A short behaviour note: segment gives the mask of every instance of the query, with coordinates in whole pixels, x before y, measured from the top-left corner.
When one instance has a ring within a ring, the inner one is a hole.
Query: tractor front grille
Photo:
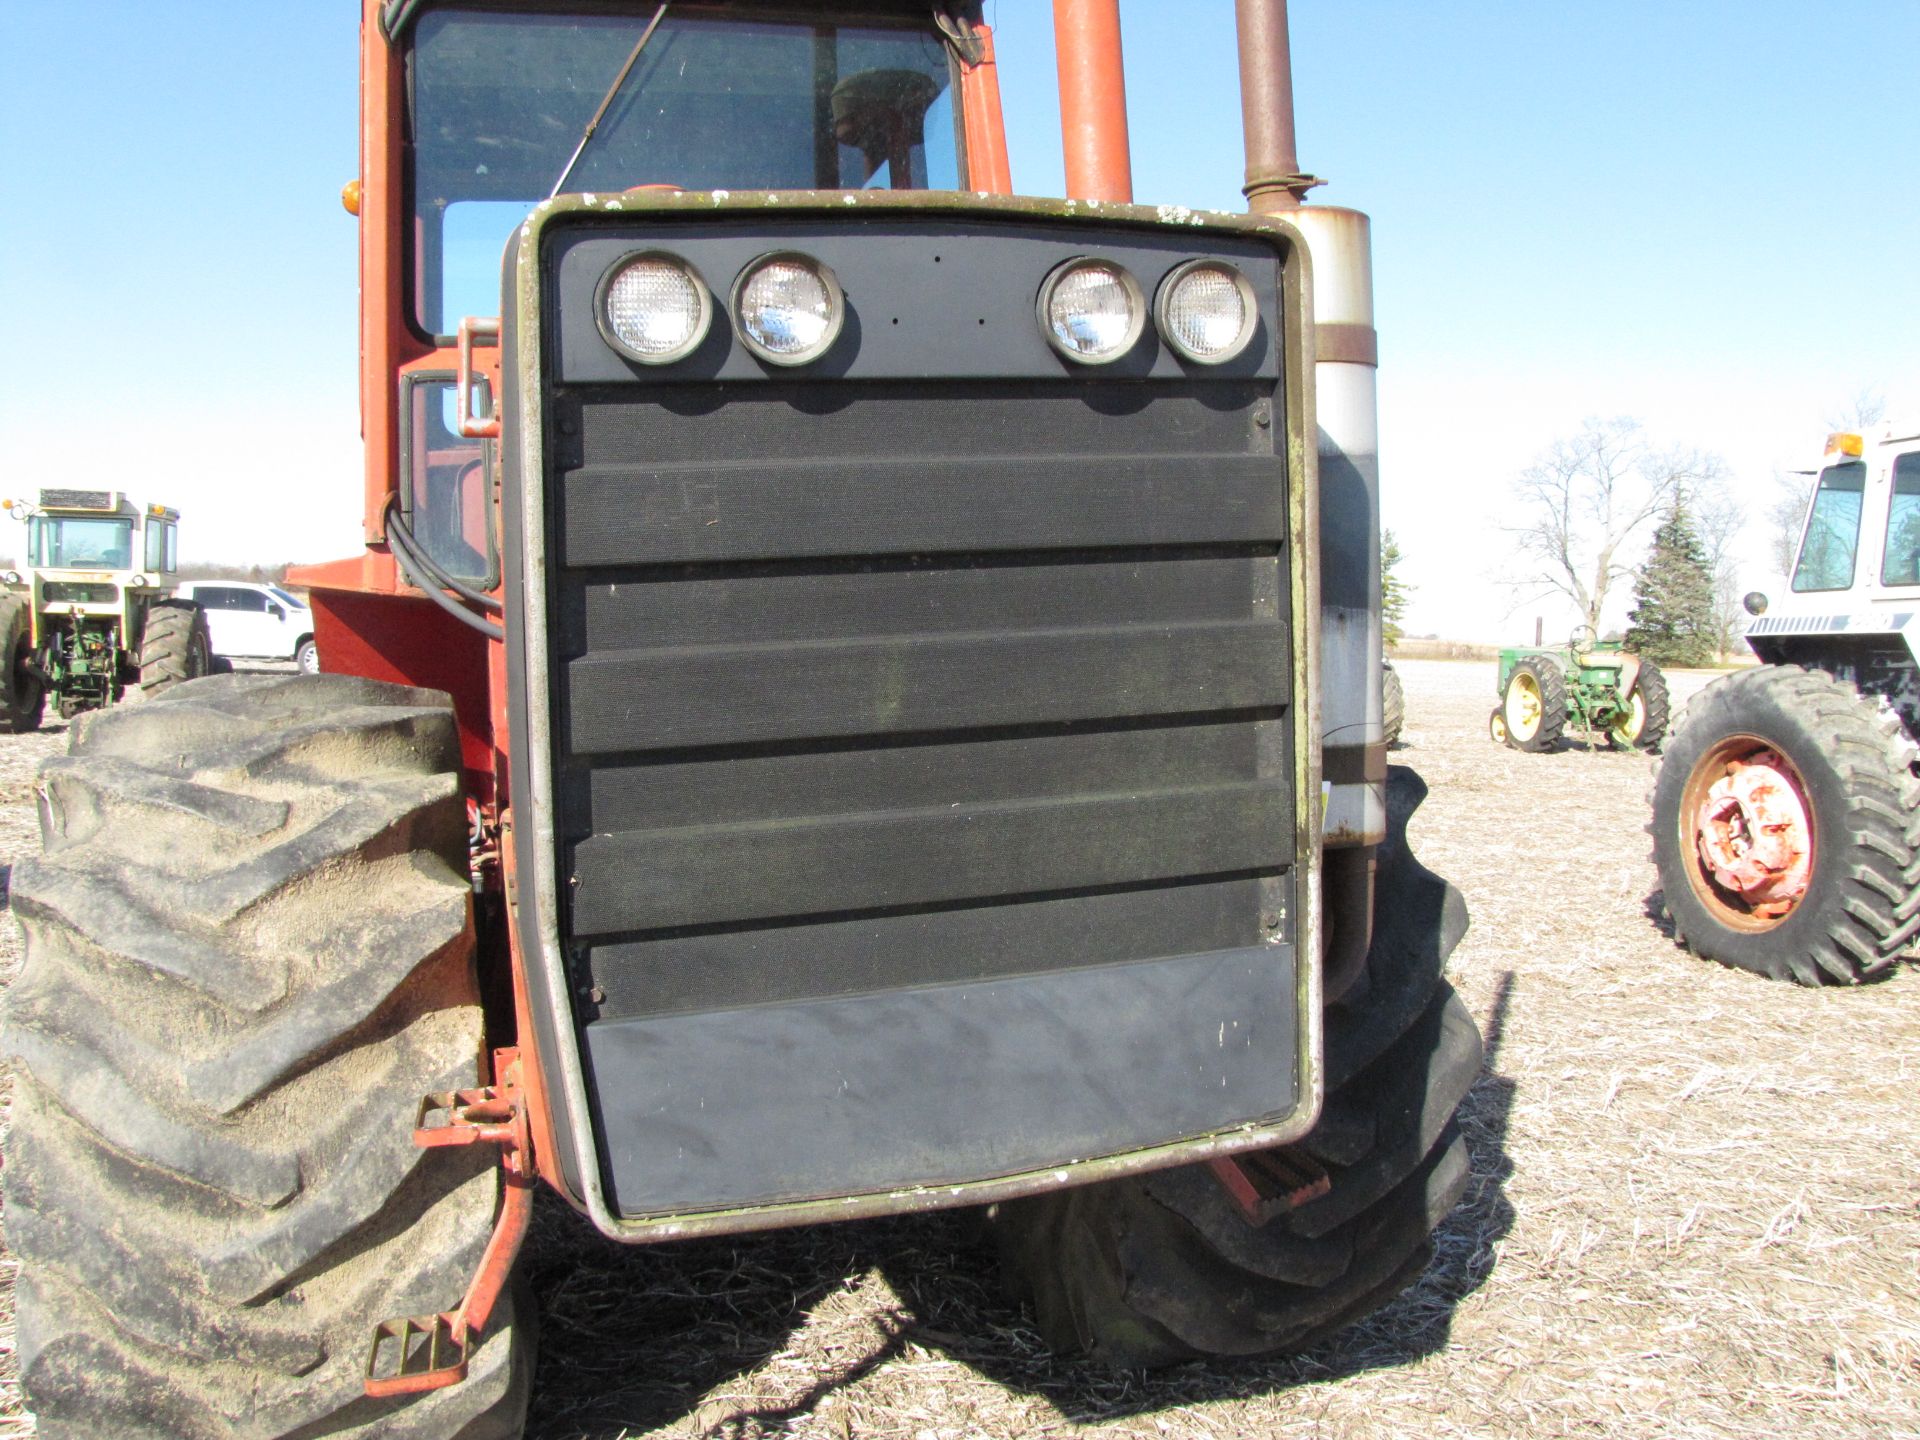
[[[948,327],[1021,333],[998,376],[900,374],[857,359],[839,376],[635,374],[615,382],[582,365],[563,260],[556,376],[546,393],[551,709],[563,939],[612,1188],[625,1212],[753,1203],[1017,1171],[1216,1129],[1224,1106],[1245,1118],[1284,1110],[1295,1094],[1292,866],[1297,852],[1287,478],[1276,444],[1276,357],[1213,378],[1170,371],[1070,377],[1038,341],[1030,289],[995,311],[964,290],[917,304],[952,309]],[[831,257],[869,335],[899,309],[854,253]],[[1189,1007],[1205,1017],[1155,1056],[1138,1044]],[[1048,264],[1030,233],[1007,234],[1005,268]],[[1128,239],[1164,267],[1193,252],[1185,238]],[[1253,1051],[1259,1049],[1192,1084],[1199,1050]],[[940,240],[896,221],[916,255]],[[1108,1040],[1135,1053],[1065,1059]],[[881,254],[890,237],[867,233],[844,241]],[[763,232],[738,249],[775,248]]]

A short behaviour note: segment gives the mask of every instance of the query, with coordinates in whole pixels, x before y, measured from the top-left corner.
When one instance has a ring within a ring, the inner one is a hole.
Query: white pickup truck
[[[244,581],[207,580],[183,582],[175,590],[179,598],[197,601],[206,616],[213,652],[222,658],[294,660],[303,673],[315,673],[319,669],[312,614],[306,602],[278,586]]]

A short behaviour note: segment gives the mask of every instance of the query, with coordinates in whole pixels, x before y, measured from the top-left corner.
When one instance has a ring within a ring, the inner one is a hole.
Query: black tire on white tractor
[[[1389,748],[1397,742],[1404,724],[1405,712],[1405,701],[1403,685],[1392,664],[1384,664],[1382,671],[1382,722],[1383,741]]]
[[[517,1342],[511,1291],[501,1299],[464,1383],[416,1397],[373,1401],[362,1390],[373,1326],[385,1320],[455,1308],[491,1232],[500,1187],[490,1148],[420,1150],[410,1138],[420,1096],[478,1083],[485,1041],[474,964],[457,734],[445,696],[346,677],[216,676],[80,719],[70,753],[41,772],[43,855],[14,869],[12,903],[26,934],[26,957],[0,1032],[17,1084],[5,1165],[8,1244],[22,1263],[17,1292],[19,1373],[42,1440],[374,1440],[510,1440],[521,1433],[531,1359]]]
[[[1920,752],[1889,705],[1826,672],[1782,665],[1765,665],[1716,680],[1689,702],[1656,770],[1651,793],[1653,856],[1676,934],[1695,954],[1769,977],[1809,985],[1853,983],[1883,974],[1916,946],[1920,922],[1920,787],[1913,771]],[[1723,886],[1702,859],[1698,843],[1701,805],[1709,786],[1728,775],[1728,764],[1766,763],[1794,791],[1807,820],[1811,861],[1804,892],[1785,914],[1765,915],[1742,894]],[[1761,757],[1768,750],[1784,764]]]
[[[148,611],[138,653],[139,679],[142,692],[149,696],[162,693],[173,686],[212,673],[212,649],[204,610],[194,602],[164,599],[153,602]]]
[[[1550,751],[1558,744],[1565,726],[1567,714],[1566,682],[1560,666],[1551,656],[1531,655],[1518,661],[1503,692],[1501,706],[1510,746],[1532,754]]]
[[[1432,1232],[1456,1203],[1469,1180],[1470,1161],[1454,1115],[1480,1069],[1483,1047],[1475,1024],[1440,972],[1468,923],[1460,893],[1419,864],[1406,846],[1405,823],[1427,792],[1415,772],[1397,765],[1388,769],[1389,834],[1379,853],[1373,938],[1364,975],[1325,1015],[1326,1101],[1319,1124],[1299,1145],[1330,1172],[1331,1191],[1257,1227],[1244,1218],[1203,1165],[1084,1186],[1001,1205],[992,1216],[1007,1278],[1028,1303],[1049,1346],[1113,1367],[1148,1367],[1207,1357],[1271,1355],[1299,1350],[1378,1307],[1418,1277],[1433,1256]]]
[[[27,668],[32,659],[31,618],[26,597],[0,594],[0,729],[8,733],[26,733],[39,729],[44,715],[46,694],[43,682]]]
[[[1664,674],[1654,662],[1646,661],[1641,664],[1625,714],[1607,731],[1609,743],[1613,748],[1635,748],[1647,751],[1656,751],[1668,732],[1670,721],[1670,696]]]

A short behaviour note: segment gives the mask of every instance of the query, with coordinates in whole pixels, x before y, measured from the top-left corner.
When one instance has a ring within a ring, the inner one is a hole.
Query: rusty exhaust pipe
[[[1243,192],[1253,213],[1271,213],[1298,208],[1306,191],[1323,182],[1300,170],[1297,151],[1286,0],[1235,0],[1246,168]]]
[[[1067,197],[1128,204],[1133,199],[1118,0],[1053,0]]]

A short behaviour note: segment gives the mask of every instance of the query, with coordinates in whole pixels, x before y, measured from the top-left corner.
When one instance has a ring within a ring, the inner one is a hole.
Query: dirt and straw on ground
[[[913,1440],[1043,1436],[1592,1437],[1920,1437],[1920,972],[1861,989],[1807,992],[1692,959],[1662,931],[1644,828],[1650,759],[1575,741],[1555,755],[1524,755],[1489,743],[1492,665],[1415,660],[1402,666],[1410,718],[1395,760],[1419,769],[1433,789],[1411,830],[1419,854],[1466,893],[1474,923],[1451,968],[1489,1039],[1486,1070],[1463,1111],[1475,1176],[1426,1276],[1387,1309],[1302,1357],[1260,1364],[1188,1366],[1148,1376],[1091,1372],[1048,1357],[1024,1317],[1002,1298],[992,1259],[961,1215],[825,1227],[724,1242],[626,1250],[601,1242],[560,1203],[544,1203],[525,1266],[544,1313],[529,1435],[540,1440],[618,1440],[647,1435],[891,1437]],[[38,737],[0,738],[0,860],[35,846],[31,772],[65,737],[53,727]],[[0,1438],[31,1435],[12,1377],[9,1306]],[[5,925],[5,975],[20,963],[17,928]],[[1708,677],[1676,676],[1682,697]]]

